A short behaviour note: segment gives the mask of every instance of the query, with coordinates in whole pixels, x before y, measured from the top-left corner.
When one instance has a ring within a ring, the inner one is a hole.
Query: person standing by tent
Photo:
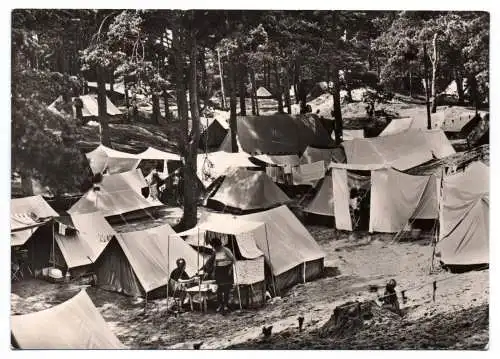
[[[228,311],[229,295],[234,282],[233,277],[233,266],[235,262],[235,258],[231,251],[227,247],[223,246],[220,238],[216,237],[211,240],[211,244],[214,250],[214,252],[204,266],[199,270],[203,270],[206,273],[212,273],[217,285],[217,299],[218,303],[217,312],[223,311],[224,313]]]

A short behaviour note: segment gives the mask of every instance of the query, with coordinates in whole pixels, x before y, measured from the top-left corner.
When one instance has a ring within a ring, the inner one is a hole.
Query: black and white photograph
[[[337,10],[334,2],[328,10],[297,10],[243,9],[176,9],[180,4],[164,4],[172,9],[10,8],[9,49],[10,165],[10,233],[10,308],[6,311],[11,351],[51,349],[96,350],[453,350],[488,351],[490,339],[490,120],[490,12],[481,9],[459,10]]]

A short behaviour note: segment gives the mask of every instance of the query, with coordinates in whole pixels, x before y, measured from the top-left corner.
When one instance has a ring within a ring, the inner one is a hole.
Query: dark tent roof
[[[334,144],[330,136],[321,123],[318,117],[309,114],[307,115],[291,116],[286,114],[277,114],[269,116],[254,116],[238,117],[237,132],[239,142],[243,151],[252,154],[272,154],[276,155],[285,154],[299,154],[303,152],[307,146],[312,146],[322,148],[332,147]],[[229,131],[227,136],[230,136]]]

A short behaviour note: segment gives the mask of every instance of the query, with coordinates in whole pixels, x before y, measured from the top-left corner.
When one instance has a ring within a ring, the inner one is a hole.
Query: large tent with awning
[[[148,186],[140,170],[137,169],[132,171],[105,176],[103,176],[102,181],[94,186],[75,203],[68,211],[69,215],[91,213],[99,211],[104,217],[127,216],[133,215],[144,216],[151,215],[153,209],[164,205],[157,200],[149,198],[147,200],[142,194],[141,189]]]
[[[198,225],[202,226],[206,223],[223,223],[227,224],[237,219],[249,222],[264,223],[264,233],[253,236],[258,249],[263,252],[265,259],[270,271],[270,286],[277,295],[284,289],[298,283],[303,283],[319,277],[323,272],[325,254],[315,240],[304,226],[285,205],[269,210],[241,216],[234,216],[227,214],[208,212],[201,217]]]
[[[441,201],[441,209],[439,239],[436,245],[436,255],[444,265],[457,266],[489,264],[489,167],[481,162],[473,162],[463,171],[443,178]]]
[[[443,158],[455,153],[455,151],[443,131],[439,130],[431,131],[418,130],[412,129],[397,134],[380,137],[360,139],[355,139],[343,142],[343,146],[346,154],[348,164],[387,167],[391,166],[399,170],[406,170],[436,158]]]
[[[103,289],[117,292],[136,297],[147,295],[151,297],[167,296],[167,286],[171,271],[176,268],[176,260],[183,257],[186,262],[186,273],[192,277],[203,264],[203,258],[190,245],[180,238],[167,223],[159,226],[140,231],[119,233],[109,242],[96,261],[95,270],[97,277],[97,285]]]
[[[331,171],[317,187],[315,196],[304,210],[304,212],[334,217],[336,229],[351,231],[356,228],[361,216],[369,216],[366,229],[370,232],[395,233],[402,231],[412,219],[437,219],[437,204],[436,195],[439,182],[437,176],[433,175],[422,176],[410,175],[391,168],[377,167],[368,168],[364,167],[358,168],[344,164],[330,163]],[[361,208],[367,205],[366,213],[359,212],[353,217],[352,201],[354,192],[359,199]]]
[[[93,270],[93,264],[104,249],[109,241],[116,235],[115,231],[102,215],[100,212],[83,214],[74,214],[68,217],[60,217],[55,219],[56,225],[56,229],[54,233],[54,243],[55,247],[52,252],[55,256],[55,266],[65,270],[69,270],[72,276],[88,273]]]
[[[66,349],[74,350],[83,349],[126,349],[111,330],[86,292],[83,290],[72,298],[56,306],[37,312],[21,315],[11,315],[11,331],[12,345],[18,349],[40,350],[45,349],[57,350]]]
[[[224,246],[231,250],[236,259],[235,268],[233,272],[234,280],[236,287],[233,293],[233,298],[240,302],[242,306],[247,307],[264,303],[265,299],[266,285],[265,276],[264,253],[257,247],[256,238],[265,237],[265,224],[261,222],[251,222],[232,217],[230,221],[207,221],[187,231],[177,234],[183,237],[187,237],[185,241],[194,247],[207,247],[211,239],[215,237],[220,238]]]
[[[317,148],[308,146],[302,154],[300,158],[300,164],[308,164],[320,161],[324,161],[325,165],[329,165],[331,161],[341,163],[345,162],[345,154],[343,148],[339,147],[331,148]]]
[[[285,114],[275,114],[268,116],[250,116],[238,117],[237,136],[239,147],[244,151],[252,155],[262,154],[275,155],[289,155],[294,154],[299,155],[305,150],[307,146],[324,147],[333,147],[333,142],[328,133],[323,127],[319,118],[312,115],[303,115],[293,116]],[[229,130],[220,148],[221,151],[231,152],[231,133]]]
[[[225,174],[224,179],[221,184],[208,199],[207,206],[217,208],[223,207],[226,210],[241,212],[263,210],[289,203],[291,200],[271,179],[264,171],[253,171],[242,168],[235,168],[230,170]]]
[[[25,244],[37,229],[47,224],[54,218],[58,216],[58,213],[44,200],[42,196],[32,196],[28,197],[11,199],[11,211],[10,215],[11,231],[11,246],[21,246]]]

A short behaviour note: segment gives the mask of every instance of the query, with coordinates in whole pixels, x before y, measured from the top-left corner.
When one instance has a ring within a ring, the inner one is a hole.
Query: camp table
[[[193,297],[198,294],[200,295],[201,308],[203,312],[207,312],[207,302],[209,293],[215,293],[217,290],[217,286],[214,281],[206,281],[201,284],[184,290],[189,298],[190,307],[191,311],[194,311],[193,302]]]

